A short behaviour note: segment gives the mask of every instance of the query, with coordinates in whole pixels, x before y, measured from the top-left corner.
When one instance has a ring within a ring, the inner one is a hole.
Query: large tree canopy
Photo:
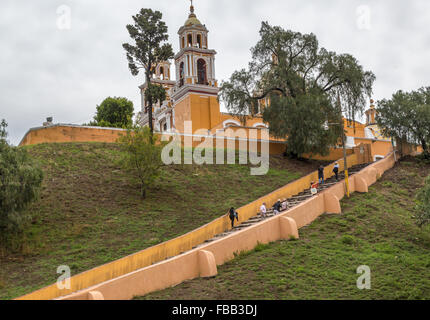
[[[399,91],[394,94],[391,99],[384,99],[377,102],[377,110],[378,114],[377,119],[378,124],[382,129],[384,135],[396,138],[402,141],[412,143],[417,143],[421,145],[426,157],[430,157],[430,87],[423,87],[418,90],[410,92]]]
[[[119,97],[107,97],[101,104],[97,106],[97,110],[96,114],[94,118],[95,122],[90,124],[105,127],[109,127],[126,128],[131,127],[133,123],[132,119],[134,112],[133,102],[125,98]]]
[[[245,120],[249,116],[255,116],[259,111],[259,100],[268,97],[271,103],[263,109],[263,120],[269,123],[271,135],[287,139],[289,152],[296,155],[308,152],[326,154],[330,146],[336,144],[342,132],[341,113],[353,121],[357,114],[363,113],[367,98],[372,94],[372,87],[375,77],[372,72],[364,70],[355,58],[348,54],[338,54],[319,47],[318,40],[314,34],[304,34],[283,29],[263,21],[260,32],[261,39],[251,50],[253,59],[249,64],[249,68],[234,72],[229,81],[221,83],[221,97],[225,102],[228,110]],[[327,130],[322,129],[327,122],[340,125],[328,126]]]
[[[172,47],[169,43],[163,43],[168,40],[168,29],[166,25],[162,20],[162,13],[158,11],[154,11],[150,9],[141,9],[139,13],[132,17],[135,25],[127,25],[127,29],[131,38],[134,40],[135,44],[124,43],[123,48],[125,49],[130,71],[135,76],[139,74],[140,69],[144,69],[147,84],[149,89],[146,97],[148,104],[148,112],[150,132],[153,133],[152,112],[152,106],[155,101],[159,101],[162,97],[159,89],[150,88],[159,85],[151,84],[151,80],[158,63],[172,59],[174,55]]]

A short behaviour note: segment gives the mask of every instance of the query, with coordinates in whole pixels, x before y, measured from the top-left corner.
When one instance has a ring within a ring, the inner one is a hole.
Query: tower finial
[[[191,4],[190,8],[190,12],[189,16],[190,18],[195,17],[197,16],[194,14],[194,11],[193,0],[190,0]]]

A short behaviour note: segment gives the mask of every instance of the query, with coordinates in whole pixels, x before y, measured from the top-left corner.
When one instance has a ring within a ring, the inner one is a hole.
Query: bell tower
[[[198,129],[205,129],[209,130],[220,123],[220,117],[219,104],[217,99],[219,90],[217,81],[215,77],[215,59],[216,51],[209,49],[208,42],[208,30],[205,25],[200,22],[195,13],[194,7],[191,0],[190,13],[184,25],[178,30],[180,51],[174,56],[176,71],[176,84],[173,90],[172,96],[175,112],[175,126],[178,131],[183,132],[184,128],[184,121],[193,121],[193,132]]]
[[[163,61],[153,66],[153,78],[151,79],[151,83],[161,86],[166,90],[166,100],[162,102],[158,102],[153,105],[152,114],[153,118],[152,120],[155,131],[168,131],[174,127],[173,109],[170,94],[172,88],[176,85],[175,81],[170,80],[170,67],[171,63],[168,61]],[[148,104],[146,100],[145,93],[148,86],[146,82],[139,87],[141,95],[141,112],[138,114],[141,125],[149,125],[149,119]]]

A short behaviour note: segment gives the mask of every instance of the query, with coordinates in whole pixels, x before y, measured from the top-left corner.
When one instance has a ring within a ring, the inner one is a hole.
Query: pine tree
[[[162,13],[158,11],[154,11],[150,9],[142,9],[139,13],[132,17],[134,21],[134,25],[127,25],[127,29],[131,38],[135,41],[135,46],[127,43],[122,45],[126,51],[130,72],[135,76],[139,74],[140,69],[144,69],[145,73],[146,83],[148,87],[146,98],[148,105],[148,110],[149,126],[151,134],[153,133],[152,112],[153,103],[160,100],[160,89],[152,87],[163,87],[150,83],[155,71],[155,67],[161,62],[174,58],[173,50],[171,45],[167,43],[162,43],[168,40],[168,29],[166,25],[162,20]]]

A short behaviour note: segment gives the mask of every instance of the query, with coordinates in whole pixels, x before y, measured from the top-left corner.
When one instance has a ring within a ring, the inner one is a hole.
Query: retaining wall
[[[34,128],[30,129],[25,135],[19,144],[20,146],[31,145],[46,143],[90,142],[94,142],[115,143],[120,136],[126,133],[126,129],[109,128],[93,127],[62,124],[50,125],[52,126]],[[335,161],[343,156],[343,149],[333,148],[328,156],[323,156],[306,154],[302,157],[318,160]],[[229,136],[227,135],[224,140],[224,148],[229,148],[229,142],[234,146],[235,150],[243,149],[250,150],[249,141],[245,141],[235,138],[234,135]],[[269,139],[269,154],[284,154],[286,147],[286,142],[272,137]],[[192,141],[193,147],[197,147],[202,141]],[[256,138],[261,140],[261,132],[255,129],[257,134]],[[261,143],[259,140],[256,144],[257,149],[261,151]],[[347,149],[348,156],[353,153],[353,149]],[[164,134],[169,137],[172,134]]]

